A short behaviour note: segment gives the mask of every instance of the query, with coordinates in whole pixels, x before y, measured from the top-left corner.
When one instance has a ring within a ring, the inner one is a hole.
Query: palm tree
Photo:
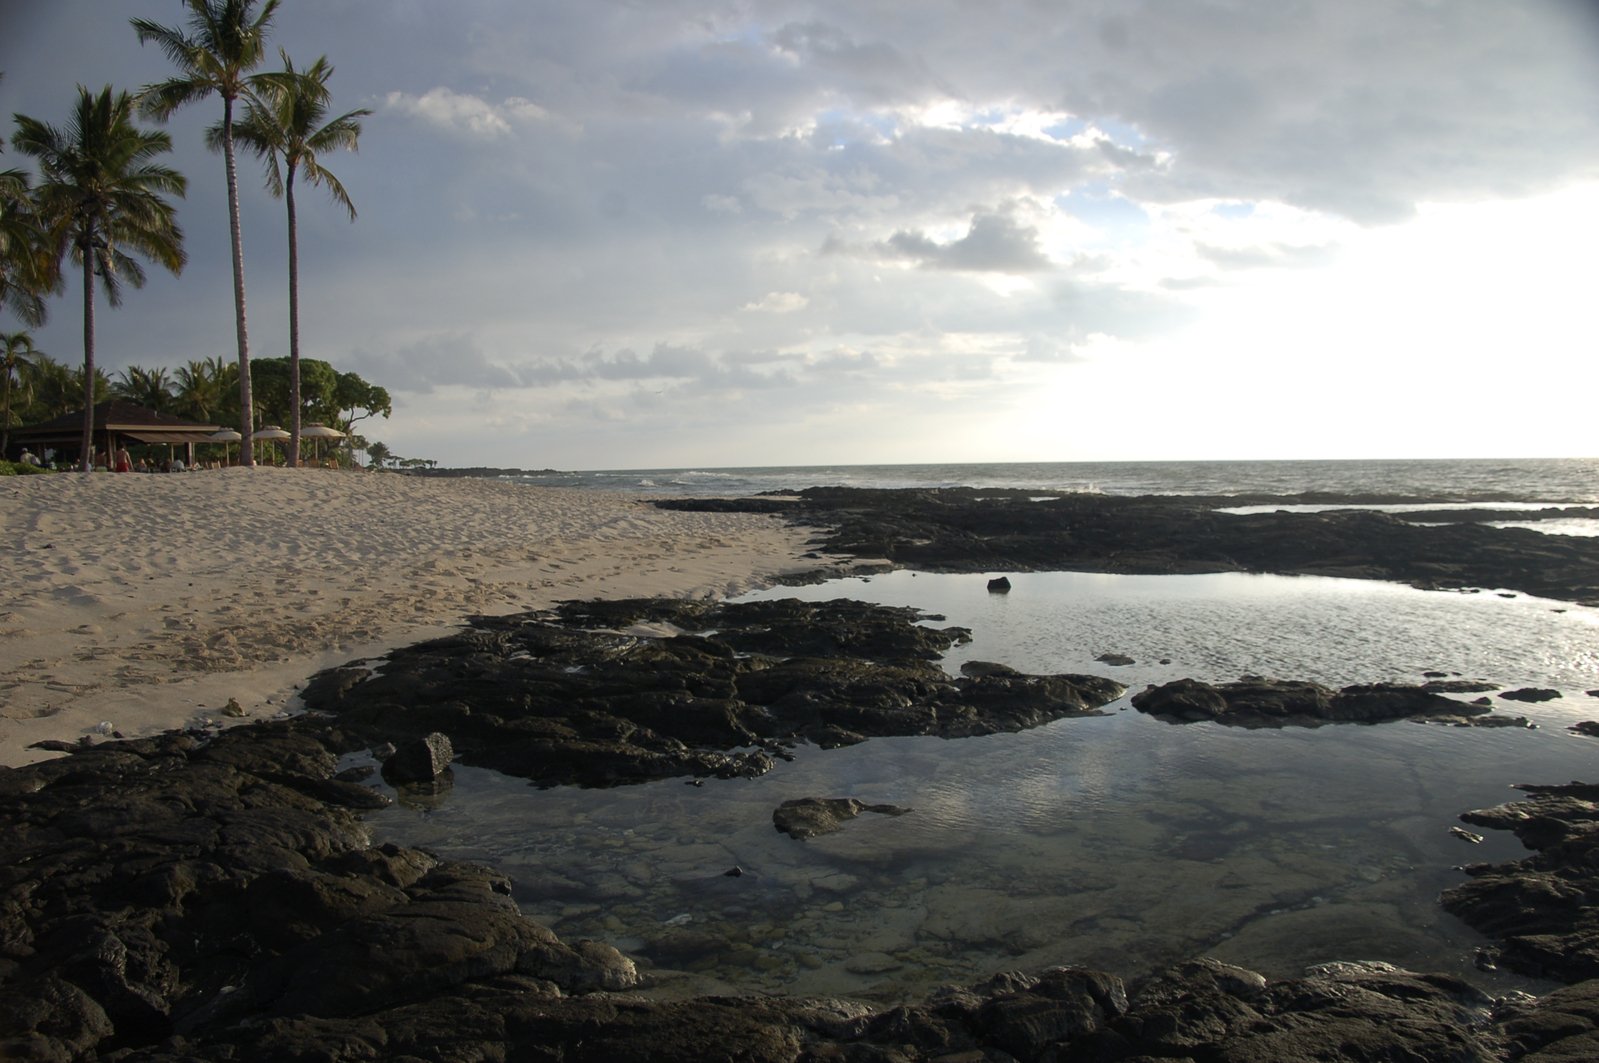
[[[142,288],[146,276],[131,250],[179,274],[185,262],[181,232],[166,194],[183,196],[187,180],[178,172],[153,160],[171,150],[171,140],[164,132],[140,130],[133,122],[135,99],[126,92],[114,93],[109,84],[96,96],[80,85],[78,102],[69,125],[63,130],[23,115],[16,115],[15,148],[39,160],[40,180],[34,194],[41,224],[52,239],[56,263],[67,253],[82,267],[84,335],[84,416],[81,467],[87,473],[92,467],[92,435],[96,374],[94,364],[94,288],[97,275],[111,306],[120,306],[122,281]]]
[[[147,87],[142,94],[142,107],[147,114],[163,121],[179,107],[215,94],[223,99],[220,147],[225,159],[233,271],[242,432],[247,438],[252,431],[248,340],[236,163],[233,142],[233,110],[235,101],[245,96],[252,80],[249,75],[265,57],[265,38],[280,0],[264,0],[256,15],[257,0],[182,0],[188,10],[187,32],[143,19],[131,20],[141,43],[155,41],[181,73],[171,79]],[[252,465],[254,461],[247,456],[243,464]]]
[[[21,391],[25,404],[21,420],[25,423],[49,420],[80,407],[83,396],[82,379],[71,368],[42,353],[38,353],[32,363],[19,366],[19,374],[22,382]]]
[[[214,414],[222,409],[224,399],[225,375],[221,370],[227,367],[219,359],[192,360],[175,371],[174,376],[176,412],[180,415],[202,423],[210,423]]]
[[[164,367],[148,369],[137,366],[131,366],[121,372],[111,388],[113,396],[125,399],[158,412],[168,412],[172,406],[174,398],[171,379]]]
[[[4,389],[0,401],[0,457],[4,456],[9,446],[9,430],[12,420],[12,396],[14,379],[21,388],[26,389],[29,381],[29,372],[44,354],[35,348],[32,335],[26,331],[0,335],[0,389]]]
[[[58,287],[58,278],[52,273],[28,192],[28,177],[22,170],[9,169],[0,171],[0,308],[8,308],[27,325],[36,326],[43,324],[46,314],[43,294]],[[5,141],[0,137],[0,150]]]
[[[356,218],[356,209],[338,178],[320,164],[319,155],[343,148],[356,151],[361,127],[359,119],[372,113],[367,109],[358,109],[328,120],[326,116],[330,94],[326,83],[334,71],[324,55],[304,71],[296,72],[287,53],[279,49],[285,67],[282,78],[262,82],[249,103],[246,116],[235,130],[238,141],[252,148],[267,163],[267,187],[274,196],[285,199],[287,210],[290,326],[289,383],[291,415],[288,465],[293,468],[299,464],[301,421],[297,225],[294,185],[297,173],[309,184],[326,188],[333,200],[347,210],[351,222]]]

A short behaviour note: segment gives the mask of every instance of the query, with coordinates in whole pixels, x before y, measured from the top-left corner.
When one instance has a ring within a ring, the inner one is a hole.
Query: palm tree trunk
[[[233,139],[232,98],[224,96],[223,142],[226,170],[233,272],[237,343],[240,372],[241,432],[246,441],[253,433],[253,400],[247,331],[241,223],[240,219],[237,174]],[[246,450],[240,464],[251,467],[255,464],[253,455]]]
[[[3,410],[0,410],[0,460],[4,460],[9,448],[9,430],[11,411],[12,376],[15,368],[9,359],[4,366],[3,386],[4,390],[3,401]]]
[[[94,281],[93,233],[92,228],[83,238],[83,321],[84,365],[84,417],[81,435],[81,450],[80,471],[87,473],[93,471],[94,372],[94,307],[93,303]]]
[[[299,466],[301,427],[301,390],[299,336],[297,225],[293,182],[296,168],[291,164],[288,168],[285,186],[288,226],[290,385],[291,424],[289,430],[291,434],[288,450],[288,466],[292,468]]]

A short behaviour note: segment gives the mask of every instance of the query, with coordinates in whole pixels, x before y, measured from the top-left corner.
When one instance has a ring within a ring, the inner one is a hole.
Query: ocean
[[[922,488],[963,486],[1122,495],[1158,494],[1199,495],[1299,494],[1310,492],[1396,496],[1437,501],[1599,504],[1599,458],[1568,459],[1102,462],[862,465],[619,470],[543,473],[507,478],[542,484],[595,488],[661,496],[736,496],[826,486],[874,488]]]
[[[1467,729],[1408,723],[1258,730],[1162,723],[1117,701],[1103,717],[1059,721],[1027,732],[969,739],[891,738],[828,751],[808,747],[761,779],[541,791],[487,771],[457,767],[455,791],[439,806],[396,806],[372,818],[378,837],[494,864],[509,875],[523,910],[565,937],[601,938],[637,957],[660,993],[767,992],[906,999],[1001,971],[1083,963],[1132,979],[1189,956],[1209,955],[1284,978],[1329,960],[1378,960],[1456,975],[1495,993],[1548,986],[1475,965],[1485,940],[1441,910],[1437,893],[1462,879],[1460,863],[1514,859],[1522,847],[1506,835],[1472,846],[1449,832],[1462,811],[1515,799],[1511,784],[1599,778],[1599,742],[1567,730],[1599,708],[1599,610],[1517,594],[1429,592],[1375,581],[1242,574],[1130,576],[1084,573],[1010,573],[1010,594],[988,594],[985,576],[897,572],[797,588],[770,588],[749,597],[851,598],[919,608],[974,632],[943,664],[954,674],[965,660],[997,661],[1025,671],[1106,674],[1134,690],[1184,676],[1216,682],[1253,674],[1326,683],[1419,682],[1429,671],[1563,694],[1537,705],[1495,699],[1495,713],[1526,717],[1530,727]],[[580,474],[617,491],[738,494],[832,483],[1237,495],[1318,491],[1526,505],[1594,502],[1599,461],[1495,462],[1249,462],[758,469]],[[861,816],[840,833],[799,843],[774,831],[770,813],[786,798],[850,796],[914,809],[903,817]]]

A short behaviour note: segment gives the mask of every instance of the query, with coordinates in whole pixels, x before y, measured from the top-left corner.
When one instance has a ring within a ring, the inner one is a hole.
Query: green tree
[[[342,414],[339,418],[339,429],[348,435],[352,433],[352,427],[356,422],[375,416],[390,417],[392,412],[391,398],[385,388],[369,383],[355,373],[339,373],[335,394],[336,409]]]
[[[3,390],[3,395],[0,399],[0,459],[9,449],[9,430],[12,425],[12,401],[14,384],[19,392],[28,390],[31,382],[29,371],[44,354],[35,348],[33,337],[27,331],[0,335],[0,386]]]
[[[111,306],[120,306],[122,281],[142,288],[145,272],[130,250],[180,274],[185,258],[174,208],[165,195],[183,196],[187,183],[180,173],[154,160],[171,150],[171,140],[164,132],[140,130],[133,122],[134,100],[127,92],[115,93],[108,84],[97,96],[79,85],[77,107],[64,130],[18,114],[13,146],[38,160],[41,178],[34,195],[42,228],[51,235],[56,263],[67,253],[82,269],[84,336],[84,418],[81,469],[91,470],[95,371],[94,294],[97,276]]]
[[[111,388],[112,395],[159,412],[171,412],[174,402],[173,382],[165,368],[146,369],[138,366],[131,366],[119,373]]]
[[[175,412],[179,415],[202,423],[212,423],[214,417],[220,417],[227,404],[227,393],[236,384],[229,367],[221,358],[212,357],[204,360],[192,360],[177,369],[173,375]]]
[[[376,441],[369,444],[366,448],[372,467],[383,468],[386,463],[392,456],[388,447],[380,441]]]
[[[261,82],[248,104],[245,118],[235,129],[237,140],[251,148],[267,165],[267,188],[274,196],[285,200],[287,213],[289,292],[289,418],[288,466],[298,466],[301,425],[301,361],[299,341],[298,252],[295,182],[297,174],[309,185],[324,187],[354,222],[357,212],[341,181],[321,164],[320,156],[339,149],[357,150],[362,118],[372,112],[361,108],[330,119],[326,116],[330,93],[326,83],[334,71],[324,55],[304,71],[296,71],[286,51],[279,50],[285,68],[280,78]]]
[[[19,366],[19,374],[22,379],[20,390],[25,402],[18,422],[26,424],[48,420],[79,408],[83,398],[81,374],[75,374],[71,368],[40,352],[30,363]]]
[[[316,359],[302,359],[300,365],[300,402],[296,408],[292,393],[292,364],[289,358],[257,358],[252,363],[253,386],[258,410],[265,422],[283,425],[302,416],[325,423],[335,420],[338,410],[335,402],[338,374],[329,363]]]
[[[253,80],[249,74],[265,59],[265,40],[280,0],[265,0],[256,14],[257,0],[182,0],[188,10],[187,31],[142,19],[131,20],[141,43],[156,42],[179,72],[177,76],[145,88],[141,102],[145,113],[163,121],[181,106],[218,94],[224,103],[219,141],[225,161],[230,228],[239,373],[241,433],[250,436],[252,404],[242,245],[234,139],[234,103],[245,96]],[[253,465],[253,458],[246,454],[242,464]]]
[[[43,295],[59,289],[59,275],[49,254],[48,241],[40,228],[29,192],[27,175],[18,169],[0,170],[0,309],[10,309],[25,325],[35,326],[42,325],[47,315]]]

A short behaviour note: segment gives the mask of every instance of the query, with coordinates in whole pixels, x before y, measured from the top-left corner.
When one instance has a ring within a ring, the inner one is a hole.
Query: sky
[[[578,469],[987,461],[1596,456],[1599,359],[1593,292],[1599,264],[1599,4],[1591,0],[810,0],[283,0],[270,38],[300,65],[328,56],[335,113],[368,107],[358,152],[324,157],[357,205],[356,222],[315,188],[300,191],[302,351],[389,388],[394,416],[362,427],[397,454],[451,465]],[[222,105],[216,97],[181,110],[166,124],[190,189],[179,210],[189,264],[98,312],[97,363],[111,372],[235,354],[223,161],[202,144]],[[185,8],[173,0],[0,0],[0,112],[65,123],[78,85],[137,89],[172,73],[162,53],[137,41],[130,17],[180,25]],[[240,159],[251,356],[287,354],[286,220],[253,158]],[[82,362],[81,294],[69,287],[34,339],[58,360]],[[9,147],[0,165],[27,166]]]

